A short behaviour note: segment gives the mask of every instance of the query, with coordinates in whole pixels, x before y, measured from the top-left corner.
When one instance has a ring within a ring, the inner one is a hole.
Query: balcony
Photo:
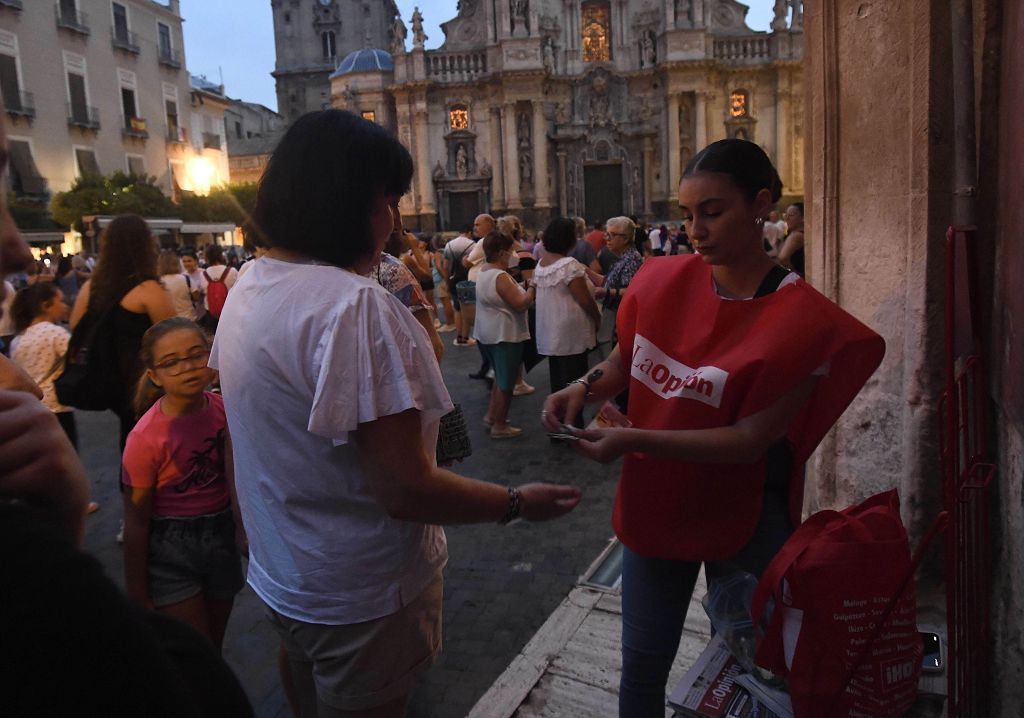
[[[8,114],[15,118],[19,117],[34,118],[36,113],[33,94],[28,92],[18,92],[14,93],[5,94],[4,101],[6,106],[5,108]]]
[[[0,0],[0,8],[7,8],[19,11],[23,10],[23,0]]]
[[[162,47],[158,49],[158,60],[160,64],[176,70],[181,68],[182,64],[181,60],[180,53],[172,48],[166,48]]]
[[[203,149],[210,149],[221,150],[221,139],[219,134],[210,132],[203,132],[202,135]]]
[[[146,120],[142,118],[134,117],[129,117],[125,119],[125,124],[122,128],[122,136],[127,139],[144,140],[149,137]]]
[[[168,144],[183,144],[187,143],[187,136],[185,128],[172,125],[170,125],[167,130],[166,140]]]
[[[57,27],[81,34],[86,35],[90,34],[88,15],[84,12],[71,8],[63,8],[58,4],[55,9]]]
[[[450,52],[428,51],[424,57],[427,77],[435,81],[455,83],[473,81],[487,73],[487,60],[486,51],[458,52]]]
[[[713,54],[715,59],[724,62],[733,64],[758,63],[763,62],[771,57],[771,51],[769,36],[763,34],[730,38],[715,38],[713,45]]]
[[[70,127],[77,127],[83,129],[98,130],[100,127],[100,121],[99,110],[95,107],[69,103],[67,105],[68,123]]]
[[[140,51],[137,34],[125,28],[114,26],[112,29],[112,47],[117,50],[121,50],[129,53],[138,55]]]

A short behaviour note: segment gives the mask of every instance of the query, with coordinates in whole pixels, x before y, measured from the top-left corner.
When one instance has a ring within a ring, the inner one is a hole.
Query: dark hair
[[[495,262],[499,257],[501,253],[509,249],[513,246],[513,238],[509,235],[501,233],[497,231],[492,231],[481,240],[484,254],[487,262]]]
[[[56,271],[56,277],[61,278],[63,277],[73,270],[73,265],[70,257],[62,256],[58,261]]]
[[[157,323],[149,328],[142,337],[139,355],[140,360],[145,368],[152,369],[155,361],[154,350],[155,344],[161,339],[174,331],[185,330],[194,331],[201,339],[208,350],[210,345],[209,339],[205,332],[193,321],[182,317],[173,317]],[[136,417],[140,417],[164,394],[164,390],[149,379],[147,372],[143,372],[137,384],[133,402],[133,407],[136,413]]]
[[[543,243],[545,250],[552,253],[566,255],[573,247],[577,241],[576,232],[576,224],[574,220],[566,217],[557,217],[548,224],[544,231]]]
[[[731,138],[717,141],[709,145],[690,159],[682,176],[685,178],[697,172],[710,172],[726,174],[743,192],[751,203],[761,190],[766,188],[770,193],[772,203],[776,202],[780,199],[782,191],[782,182],[773,164],[761,147],[755,143],[740,139]]]
[[[465,224],[460,227],[460,234],[467,235],[471,234],[473,230],[473,224]]]
[[[389,235],[384,245],[383,252],[396,258],[400,258],[407,248],[402,232],[396,231],[392,231]]]
[[[211,244],[205,248],[204,254],[208,266],[216,264],[226,264],[224,250],[219,245]]]
[[[143,218],[137,215],[129,214],[116,217],[105,229],[101,245],[100,257],[90,283],[89,307],[98,311],[106,310],[118,302],[134,287],[145,281],[158,279],[157,261],[158,253],[157,243],[153,240],[151,231]]]
[[[789,206],[795,206],[799,211],[802,218],[805,214],[804,207],[804,202],[794,202]]]
[[[348,267],[371,254],[373,247],[369,214],[372,202],[378,195],[401,196],[408,190],[413,173],[413,160],[403,145],[383,127],[346,111],[331,109],[306,114],[294,122],[277,146],[259,183],[251,228],[262,235],[261,240],[266,247],[282,247],[340,267]]]
[[[179,257],[189,257],[197,261],[198,261],[198,256],[196,250],[191,248],[184,248],[179,251]]]
[[[43,306],[57,296],[59,292],[59,287],[51,282],[37,282],[22,289],[15,294],[11,307],[11,315],[18,333],[24,332],[41,313]]]

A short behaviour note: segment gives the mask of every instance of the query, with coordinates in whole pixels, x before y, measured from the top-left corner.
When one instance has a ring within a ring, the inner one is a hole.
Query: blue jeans
[[[678,649],[684,621],[702,562],[643,557],[624,546],[622,585],[622,670],[619,695],[619,718],[644,718],[665,715],[667,678]],[[761,517],[754,536],[732,559],[704,562],[708,581],[742,571],[759,576],[793,531],[785,493],[778,491],[766,491]]]

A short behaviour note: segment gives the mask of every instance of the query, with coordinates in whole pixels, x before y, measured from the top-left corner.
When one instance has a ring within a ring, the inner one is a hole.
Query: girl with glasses
[[[239,547],[244,550],[245,540],[233,495],[229,440],[222,397],[206,390],[215,374],[207,365],[210,349],[208,337],[196,323],[180,317],[159,322],[143,335],[141,357],[145,370],[136,394],[136,409],[143,414],[129,435],[123,458],[122,480],[125,485],[125,561],[126,589],[130,599],[174,617],[194,627],[220,649],[235,596],[243,586]]]

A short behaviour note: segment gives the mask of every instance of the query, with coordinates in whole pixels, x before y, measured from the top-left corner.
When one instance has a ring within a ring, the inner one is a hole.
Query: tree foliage
[[[109,176],[83,175],[77,179],[69,191],[57,193],[52,199],[51,210],[54,221],[82,232],[81,217],[91,215],[115,215],[132,213],[147,217],[169,217],[177,215],[177,208],[155,183],[155,178],[125,173],[118,171]]]
[[[184,196],[178,206],[178,216],[186,222],[232,222],[239,226],[244,224],[255,205],[256,183],[235,183],[212,189],[209,195],[203,196],[189,194]]]

